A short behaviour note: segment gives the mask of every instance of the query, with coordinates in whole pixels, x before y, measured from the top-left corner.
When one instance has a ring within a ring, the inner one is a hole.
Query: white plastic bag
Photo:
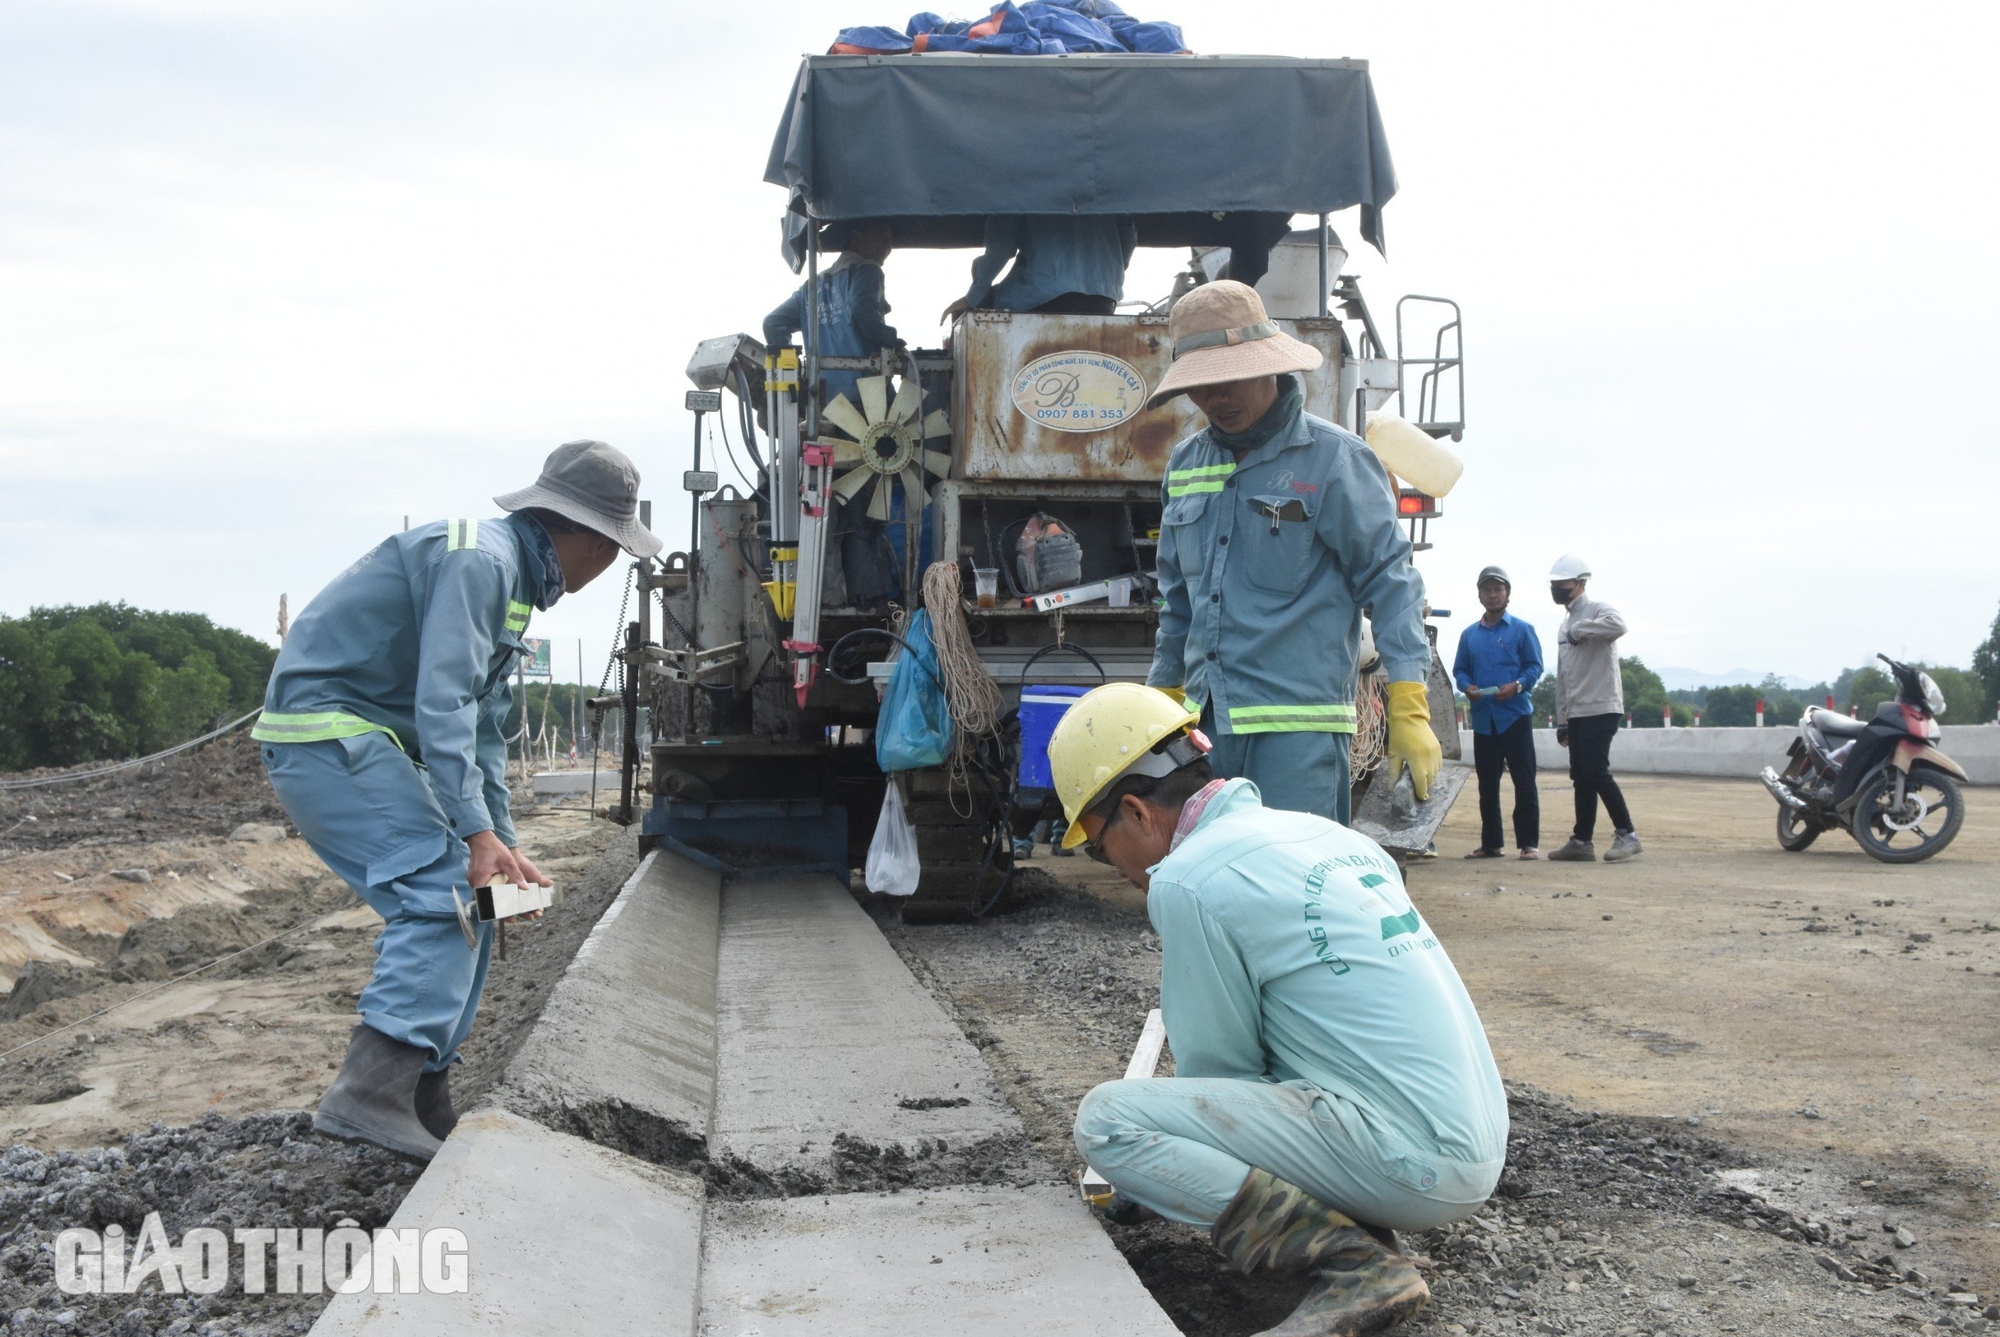
[[[891,777],[870,846],[864,871],[867,889],[875,893],[909,897],[917,890],[921,869],[914,826],[908,815],[898,784]]]

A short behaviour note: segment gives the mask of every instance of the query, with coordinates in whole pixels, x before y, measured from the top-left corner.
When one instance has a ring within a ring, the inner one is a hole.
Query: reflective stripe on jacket
[[[1183,687],[1192,705],[1210,702],[1219,734],[1293,731],[1353,732],[1359,625],[1362,606],[1372,606],[1374,639],[1391,681],[1424,681],[1432,655],[1422,627],[1423,593],[1381,464],[1358,436],[1303,412],[1292,425],[1239,461],[1204,430],[1175,447],[1163,485],[1164,516],[1157,557],[1162,609],[1149,685]]]
[[[311,742],[382,731],[428,768],[428,778],[453,831],[461,840],[487,829],[513,844],[502,725],[513,704],[508,678],[533,610],[543,599],[545,573],[534,545],[521,527],[535,523],[524,516],[436,522],[388,538],[320,591],[293,624],[278,658],[253,737],[268,743]]]

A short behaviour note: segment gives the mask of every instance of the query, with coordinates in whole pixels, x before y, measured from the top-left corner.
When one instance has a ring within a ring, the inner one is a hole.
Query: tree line
[[[23,618],[0,617],[0,771],[142,756],[193,738],[260,705],[277,652],[251,636],[216,624],[201,614],[145,611],[122,603],[34,608]]]

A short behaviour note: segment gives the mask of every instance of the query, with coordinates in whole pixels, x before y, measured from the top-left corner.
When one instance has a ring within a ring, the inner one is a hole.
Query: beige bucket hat
[[[631,460],[617,449],[599,440],[577,440],[560,445],[548,456],[539,479],[530,487],[493,498],[508,513],[536,507],[548,510],[609,538],[635,557],[646,558],[657,555],[663,546],[662,540],[637,522],[640,475]]]
[[[1283,333],[1269,318],[1258,292],[1242,282],[1223,280],[1198,286],[1177,302],[1169,318],[1169,335],[1173,348],[1173,364],[1146,404],[1149,410],[1194,387],[1320,368],[1324,359],[1318,350]]]

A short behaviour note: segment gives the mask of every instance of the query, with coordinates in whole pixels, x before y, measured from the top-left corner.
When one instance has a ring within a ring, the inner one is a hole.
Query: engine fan
[[[833,437],[836,464],[857,466],[833,480],[833,491],[843,502],[851,502],[872,482],[875,486],[866,511],[873,520],[884,521],[890,519],[894,484],[899,478],[905,490],[907,516],[920,516],[927,499],[926,474],[940,478],[948,476],[951,461],[949,453],[925,448],[923,441],[949,435],[949,417],[942,409],[921,416],[922,393],[916,376],[904,376],[891,401],[887,376],[860,377],[857,387],[862,403],[858,409],[845,395],[837,396],[823,408],[823,420],[846,434],[846,439]]]

